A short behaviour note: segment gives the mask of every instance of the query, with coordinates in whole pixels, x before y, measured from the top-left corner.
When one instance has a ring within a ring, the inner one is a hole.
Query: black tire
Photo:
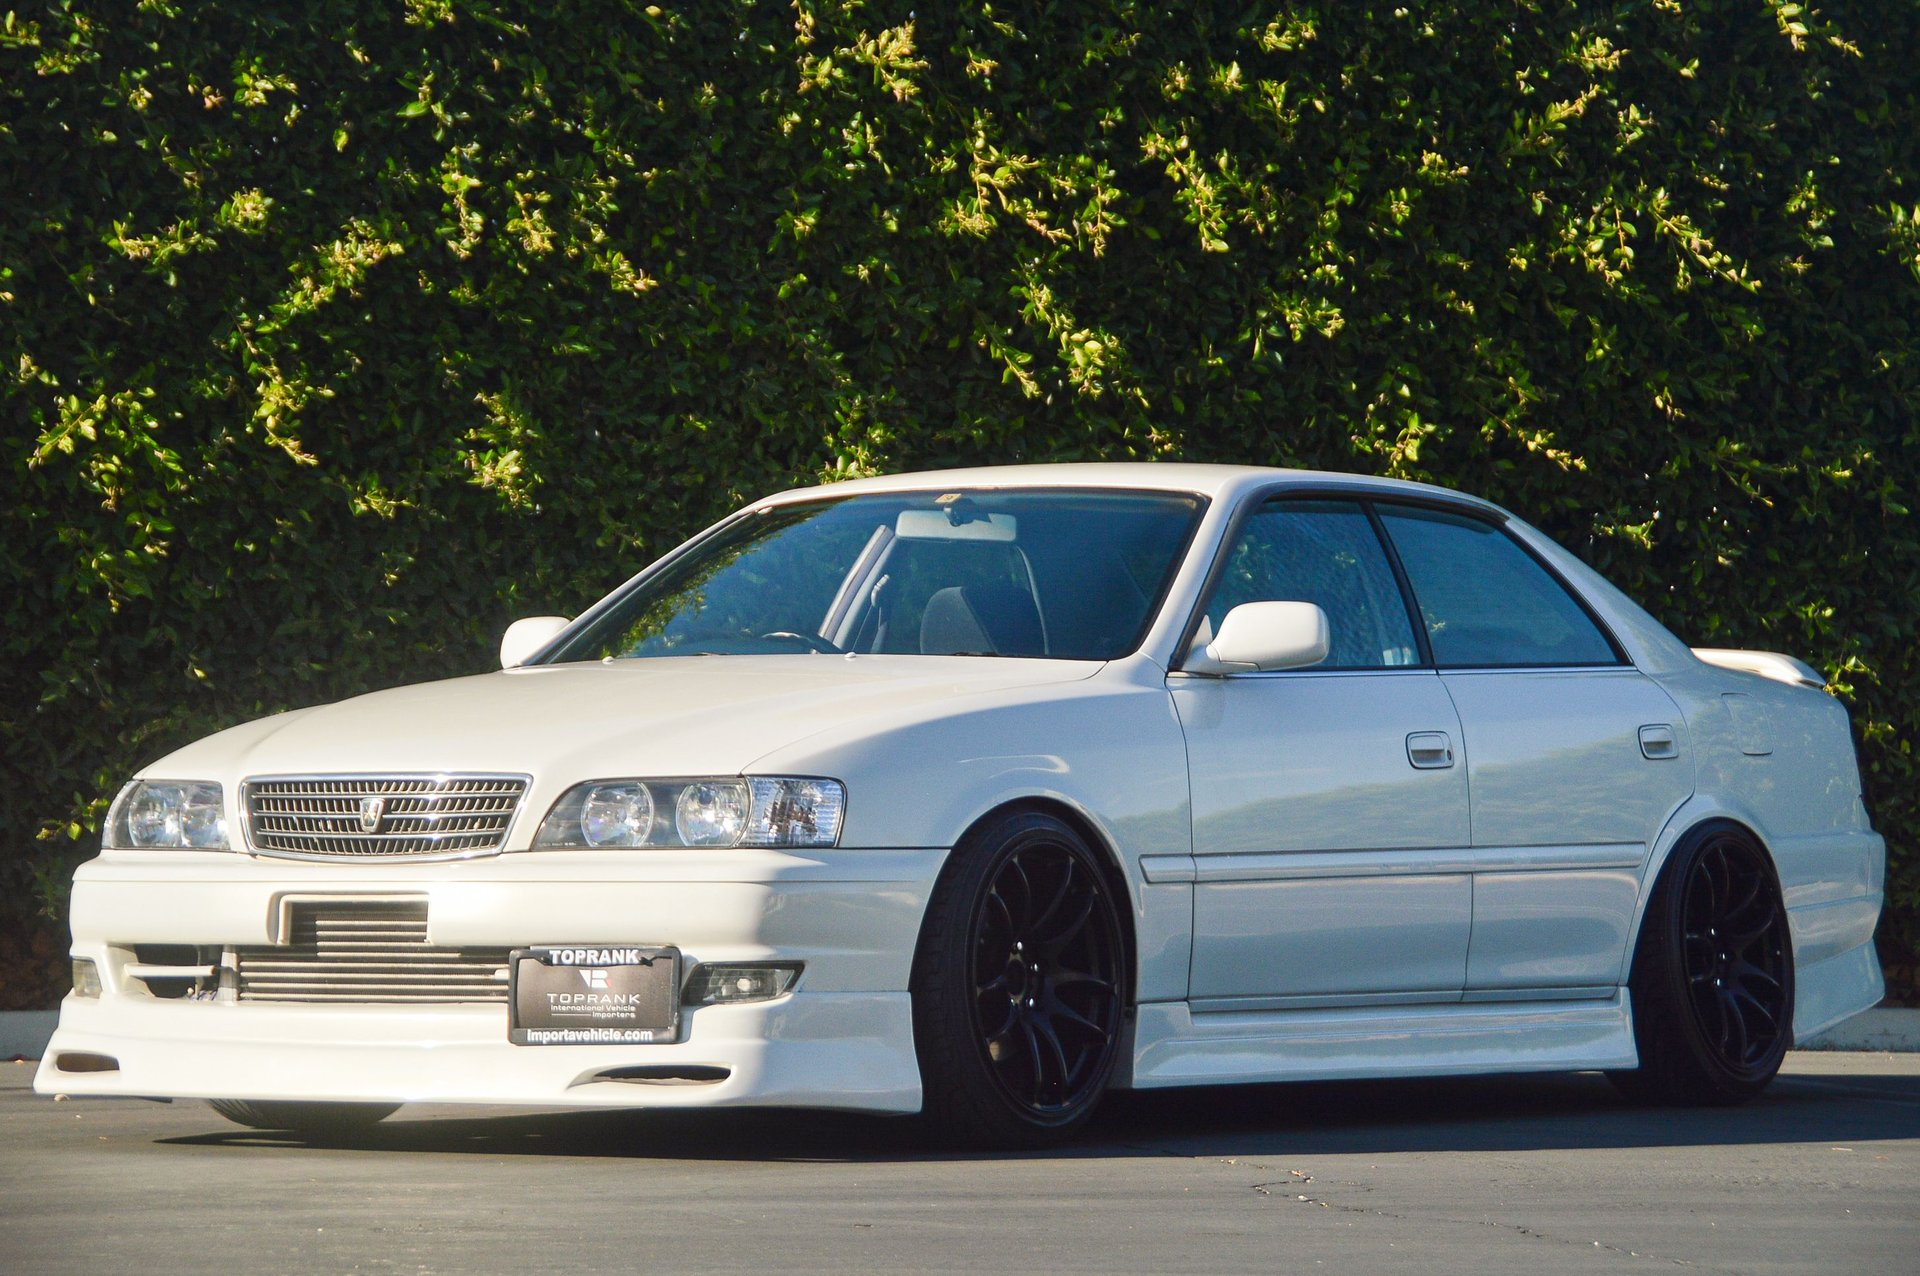
[[[233,1100],[208,1100],[209,1105],[222,1116],[238,1124],[255,1129],[313,1135],[336,1135],[368,1128],[394,1112],[401,1105],[368,1103]]]
[[[963,839],[943,870],[930,901],[911,975],[914,1034],[924,1093],[924,1122],[930,1135],[944,1144],[996,1148],[1043,1147],[1063,1140],[1090,1119],[1113,1073],[1123,1034],[1127,949],[1113,888],[1099,854],[1072,827],[1050,815],[1027,810],[992,819]]]
[[[1790,1045],[1794,992],[1791,943],[1783,900],[1771,858],[1746,830],[1728,821],[1713,821],[1690,831],[1675,849],[1660,876],[1645,917],[1629,982],[1640,1068],[1608,1074],[1617,1087],[1636,1101],[1673,1105],[1733,1106],[1755,1097],[1773,1080]]]

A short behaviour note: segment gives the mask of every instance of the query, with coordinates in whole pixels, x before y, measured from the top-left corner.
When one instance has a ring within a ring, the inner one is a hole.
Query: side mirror
[[[570,618],[558,616],[536,616],[516,620],[507,629],[500,642],[499,655],[501,667],[507,669],[518,667],[549,642],[571,623]]]
[[[1228,612],[1217,635],[1203,645],[1197,642],[1184,664],[1187,672],[1212,675],[1292,669],[1314,665],[1324,660],[1330,650],[1330,632],[1326,613],[1316,604],[1297,601],[1270,601],[1241,604]]]

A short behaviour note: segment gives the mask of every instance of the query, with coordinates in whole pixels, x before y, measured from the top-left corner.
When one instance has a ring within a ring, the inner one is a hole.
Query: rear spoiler
[[[1802,661],[1782,653],[1728,649],[1694,648],[1691,653],[1703,662],[1723,668],[1751,673],[1780,682],[1815,689],[1824,689],[1827,681],[1820,673]]]

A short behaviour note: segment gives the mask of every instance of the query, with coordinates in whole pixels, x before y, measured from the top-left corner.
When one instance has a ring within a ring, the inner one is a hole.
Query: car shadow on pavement
[[[1908,1076],[1782,1077],[1763,1097],[1740,1109],[1667,1109],[1636,1106],[1623,1099],[1597,1073],[1242,1086],[1114,1094],[1079,1140],[1036,1154],[952,1152],[928,1145],[911,1119],[792,1110],[678,1111],[621,1109],[490,1116],[403,1113],[369,1129],[325,1138],[219,1128],[220,1118],[207,1111],[208,1133],[162,1139],[165,1144],[215,1147],[307,1146],[384,1152],[787,1162],[888,1162],[1013,1157],[1086,1158],[1592,1149],[1794,1143],[1852,1144],[1920,1137],[1920,1078]]]

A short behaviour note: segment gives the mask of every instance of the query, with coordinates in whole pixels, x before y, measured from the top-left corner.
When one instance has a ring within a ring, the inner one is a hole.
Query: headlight
[[[190,848],[197,849],[229,849],[222,788],[218,783],[193,781],[134,781],[123,788],[110,810],[103,835],[104,849]]]
[[[738,844],[748,816],[749,798],[746,786],[737,780],[697,781],[682,788],[676,800],[675,826],[681,841],[690,846],[730,846]]]
[[[606,779],[577,785],[562,796],[543,821],[533,843],[535,848],[668,847],[825,847],[837,844],[845,808],[845,787],[837,780],[802,777],[720,777],[676,780]]]
[[[650,792],[644,784],[633,782],[623,784],[597,785],[588,789],[582,804],[578,826],[585,843],[594,846],[629,846],[646,844],[651,835],[654,816],[654,807]]]

